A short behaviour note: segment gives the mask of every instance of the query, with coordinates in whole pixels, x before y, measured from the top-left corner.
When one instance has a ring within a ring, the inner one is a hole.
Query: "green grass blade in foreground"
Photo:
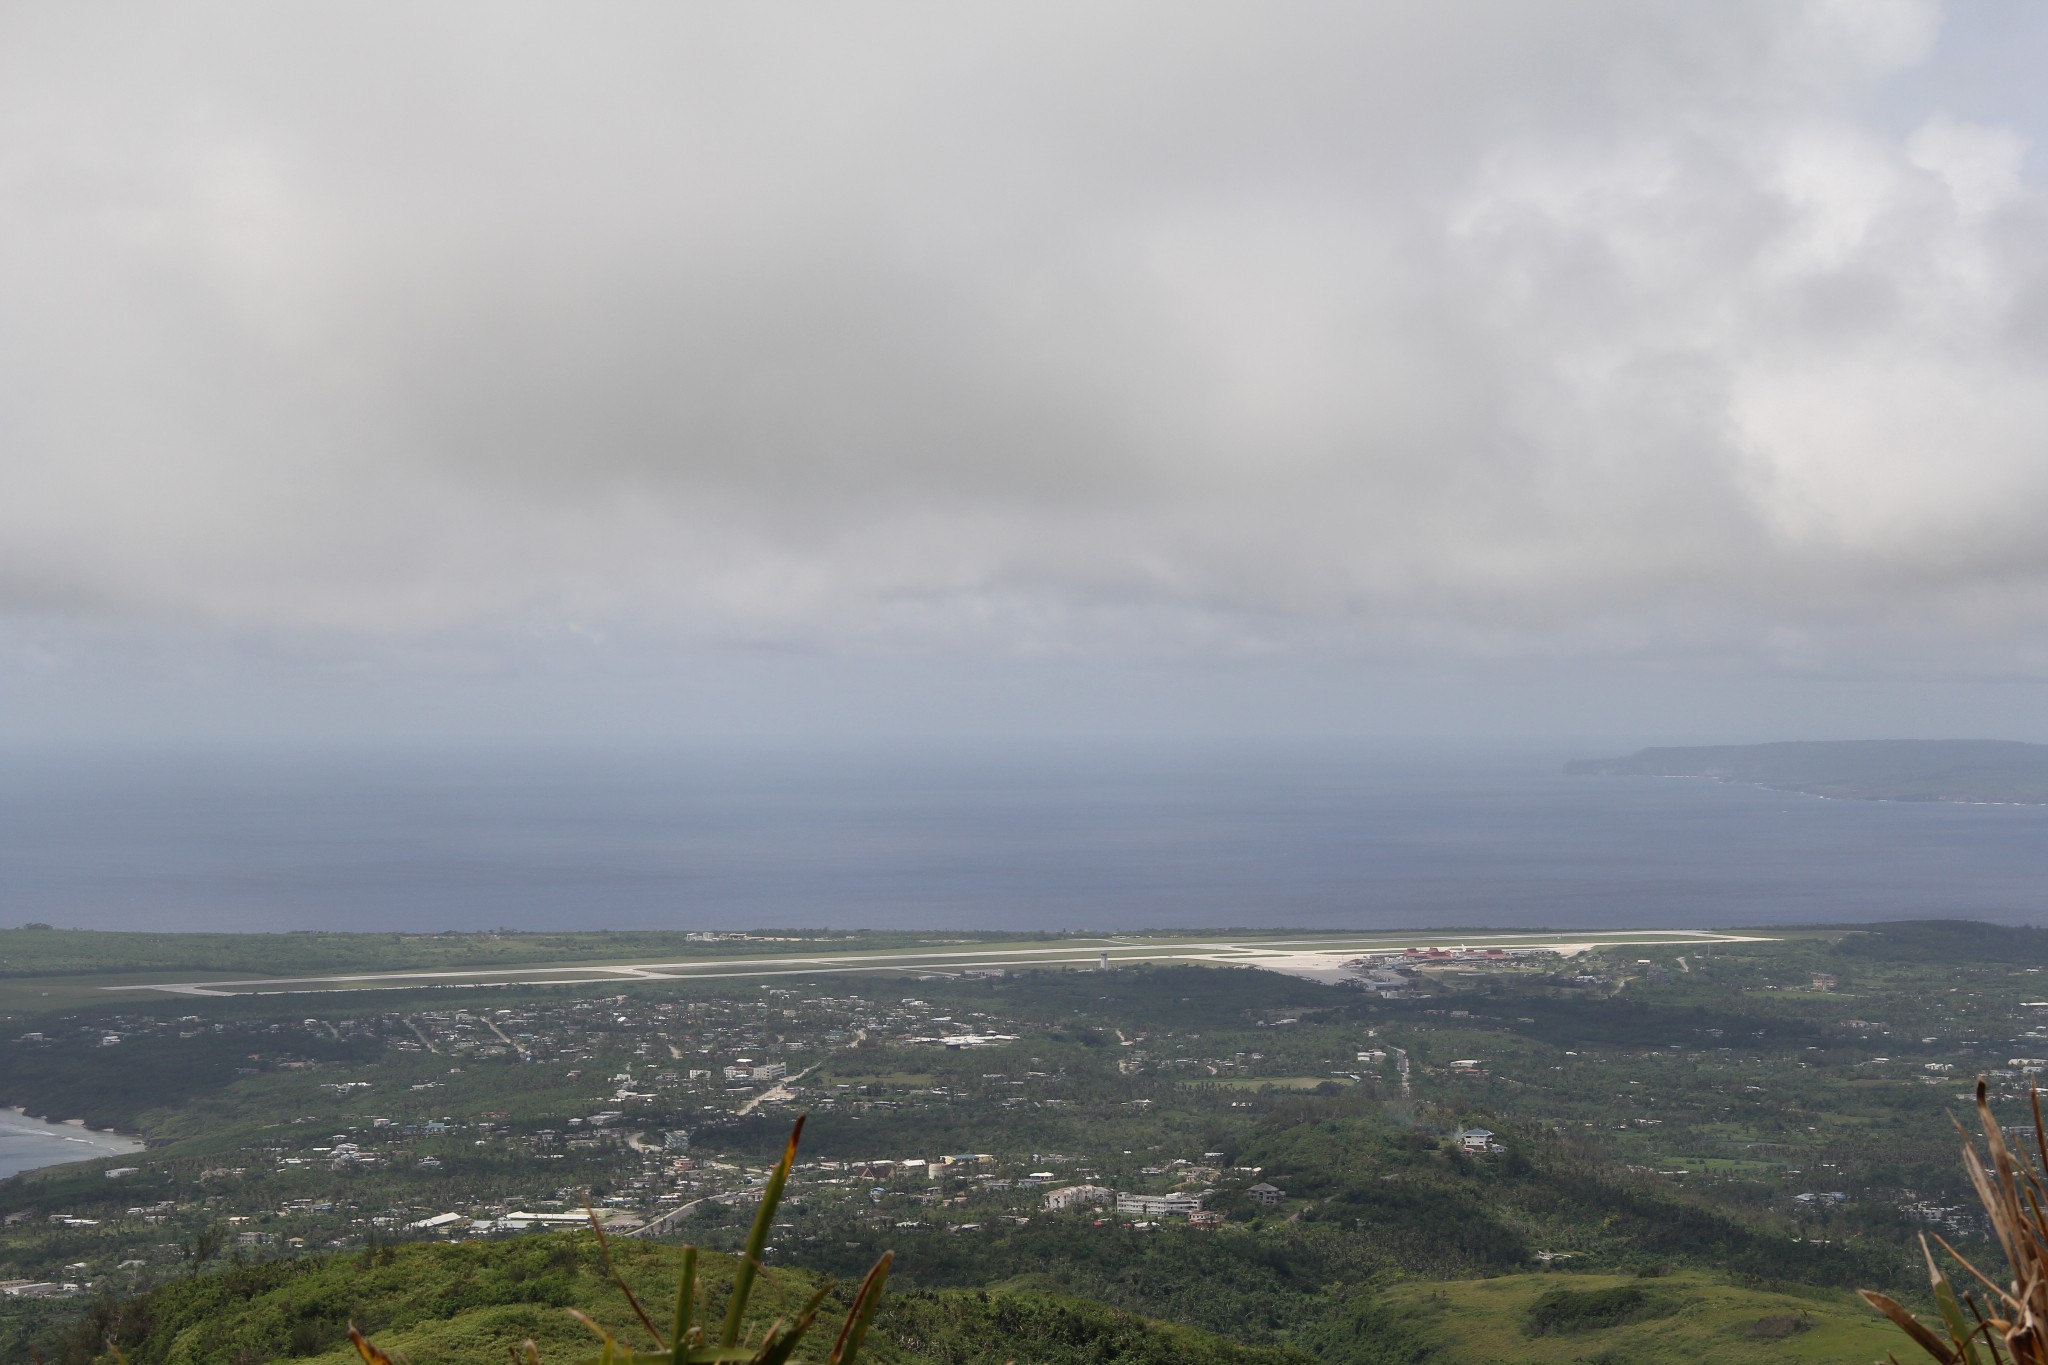
[[[876,1313],[893,1261],[893,1252],[884,1252],[861,1285],[828,1360],[828,1365],[852,1365],[859,1351],[863,1339]]]
[[[686,1365],[691,1316],[693,1312],[698,1250],[695,1246],[685,1246],[673,1320],[671,1346],[671,1365]]]
[[[596,1241],[607,1275],[618,1288],[652,1340],[657,1351],[666,1352],[667,1348],[652,1320],[625,1279],[618,1271],[611,1255],[607,1238],[591,1204],[586,1190],[585,1212]]]
[[[784,1365],[809,1330],[819,1308],[832,1288],[829,1282],[817,1289],[806,1302],[785,1331],[779,1321],[765,1333],[759,1352],[755,1359],[759,1365]]]
[[[721,1347],[729,1348],[737,1344],[746,1308],[772,1223],[791,1169],[807,1115],[798,1115],[782,1156],[764,1188],[758,1213],[749,1234],[741,1262],[737,1268],[729,1305],[719,1342]]]

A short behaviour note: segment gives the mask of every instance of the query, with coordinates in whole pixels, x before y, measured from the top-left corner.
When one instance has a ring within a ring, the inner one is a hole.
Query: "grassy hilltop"
[[[250,1365],[261,1360],[304,1359],[338,1365],[359,1361],[345,1334],[352,1320],[384,1348],[421,1365],[502,1365],[509,1345],[531,1339],[545,1361],[585,1355],[596,1340],[567,1310],[577,1307],[630,1343],[646,1347],[626,1300],[605,1272],[589,1234],[552,1234],[493,1244],[392,1246],[318,1259],[245,1265],[176,1281],[127,1304],[98,1308],[57,1343],[58,1361],[97,1359],[97,1346],[111,1335],[132,1365]],[[1052,1295],[955,1293],[891,1295],[860,1359],[887,1365],[969,1365],[1027,1359],[1062,1365],[1100,1362],[1123,1365],[1305,1365],[1306,1357],[1288,1350],[1237,1345],[1196,1331]],[[676,1247],[625,1242],[611,1248],[618,1268],[644,1303],[661,1304],[672,1294],[682,1255]],[[756,1333],[818,1285],[813,1273],[775,1271],[750,1310],[747,1332]],[[713,1255],[699,1269],[717,1303],[731,1282],[734,1258]]]
[[[1243,1345],[1208,1332],[1021,1285],[980,1290],[913,1290],[887,1297],[862,1358],[883,1365],[1310,1365],[1310,1361],[1392,1365],[1434,1359],[1540,1365],[1587,1360],[1589,1353],[1654,1365],[1873,1360],[1900,1344],[1895,1331],[1845,1294],[1746,1286],[1714,1273],[1681,1273],[1654,1277],[1528,1274],[1449,1282],[1408,1282],[1284,1346]],[[531,1338],[545,1361],[587,1354],[594,1339],[566,1310],[578,1307],[632,1343],[632,1312],[603,1270],[588,1234],[553,1234],[494,1244],[401,1246],[305,1261],[253,1264],[177,1281],[126,1305],[101,1307],[55,1342],[55,1365],[95,1359],[94,1347],[112,1335],[132,1365],[239,1365],[284,1359],[354,1365],[345,1330],[351,1320],[417,1365],[501,1365],[508,1345]],[[644,1303],[660,1303],[677,1275],[681,1253],[674,1247],[628,1243],[613,1248],[621,1272]],[[752,1332],[816,1287],[815,1274],[780,1270],[749,1321]],[[731,1278],[731,1257],[711,1257],[704,1268],[716,1301]]]

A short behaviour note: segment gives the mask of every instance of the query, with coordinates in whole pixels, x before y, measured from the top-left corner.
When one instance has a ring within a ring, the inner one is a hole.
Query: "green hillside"
[[[1628,1361],[1633,1365],[1749,1365],[1753,1362],[1869,1362],[1906,1349],[1902,1335],[1847,1292],[1775,1292],[1743,1287],[1719,1275],[1682,1273],[1652,1279],[1548,1273],[1442,1283],[1413,1283],[1397,1287],[1386,1297],[1399,1322],[1429,1344],[1434,1359],[1537,1365],[1594,1360]]]
[[[2003,1121],[2026,1122],[2028,1082],[2048,1066],[2048,934],[1993,926],[1901,923],[1761,938],[1604,946],[1574,954],[1388,962],[1397,990],[1352,989],[1251,970],[1156,966],[930,979],[613,982],[460,994],[69,1001],[14,1020],[0,1040],[0,1095],[36,1112],[122,1124],[150,1144],[133,1154],[53,1166],[0,1181],[0,1275],[36,1292],[0,1300],[0,1358],[92,1362],[111,1327],[134,1362],[339,1360],[351,1318],[418,1364],[491,1358],[530,1335],[556,1365],[590,1350],[570,1304],[624,1332],[632,1316],[601,1273],[589,1235],[514,1235],[516,1213],[595,1205],[621,1227],[674,1210],[674,1237],[733,1252],[801,1108],[804,1144],[768,1241],[778,1282],[755,1305],[793,1304],[816,1275],[851,1285],[888,1249],[897,1253],[873,1359],[907,1361],[1255,1360],[1374,1365],[1529,1359],[1872,1360],[1899,1343],[1848,1292],[1863,1285],[1909,1296],[1924,1282],[1914,1235],[1932,1226],[1975,1256],[1995,1256],[1956,1161],[1952,1110],[1981,1070]],[[1200,1194],[1204,1218],[1048,1204],[1051,1190],[1076,1184],[1139,1195]],[[677,1250],[621,1241],[626,1272],[658,1302],[670,1293]],[[766,1055],[785,1086],[737,1085],[719,1068]],[[937,1046],[945,1030],[991,1039],[978,1047]]]
[[[1253,1346],[1088,1301],[1029,1289],[918,1291],[889,1295],[864,1358],[893,1365],[1168,1365],[1307,1365],[1310,1361],[1558,1363],[1589,1360],[1706,1365],[1875,1360],[1899,1346],[1900,1337],[1846,1291],[1749,1287],[1721,1274],[1683,1271],[1666,1275],[1527,1273],[1472,1280],[1392,1282],[1295,1335],[1292,1346]],[[554,1234],[494,1243],[396,1246],[346,1255],[244,1265],[176,1281],[120,1306],[102,1305],[56,1344],[55,1365],[87,1365],[111,1332],[132,1365],[242,1365],[291,1359],[339,1365],[357,1360],[345,1339],[350,1320],[416,1365],[501,1365],[509,1345],[531,1338],[545,1361],[588,1354],[593,1340],[566,1310],[578,1306],[630,1341],[631,1310],[605,1273],[587,1234]],[[626,1242],[613,1248],[621,1272],[646,1302],[668,1296],[680,1262],[680,1248]],[[798,1271],[779,1271],[750,1320],[750,1331],[804,1296],[817,1278]],[[730,1283],[732,1260],[713,1255],[704,1266],[714,1304]]]
[[[53,1365],[80,1365],[103,1357],[97,1348],[111,1333],[131,1365],[247,1365],[278,1360],[357,1362],[345,1333],[352,1320],[381,1346],[419,1365],[504,1365],[508,1347],[531,1338],[546,1362],[590,1354],[596,1341],[567,1311],[577,1306],[630,1343],[648,1344],[627,1329],[634,1319],[622,1295],[607,1277],[588,1234],[555,1234],[491,1243],[389,1246],[348,1255],[244,1265],[176,1281],[123,1305],[102,1304],[58,1343]],[[1305,1365],[1309,1357],[1283,1348],[1240,1346],[1207,1334],[1092,1304],[1043,1294],[915,1293],[889,1296],[861,1359],[886,1364],[996,1365],[1012,1360],[1061,1365],[1103,1362],[1117,1365]],[[678,1247],[624,1242],[612,1248],[620,1272],[646,1303],[671,1299],[682,1256]],[[755,1296],[747,1330],[754,1332],[815,1287],[816,1276],[779,1270]],[[733,1258],[711,1255],[700,1270],[717,1304],[731,1281]]]
[[[991,1224],[966,1235],[920,1226],[889,1229],[900,1284],[945,1290],[991,1285],[1040,1289],[1188,1324],[1238,1340],[1294,1344],[1321,1339],[1372,1296],[1362,1288],[1407,1279],[1454,1281],[1526,1272],[1559,1253],[1577,1270],[1626,1273],[1668,1265],[1762,1282],[1826,1285],[1842,1294],[1858,1286],[1912,1284],[1907,1238],[1851,1248],[1794,1239],[1667,1188],[1632,1179],[1542,1126],[1501,1127],[1511,1150],[1477,1158],[1454,1151],[1428,1132],[1360,1112],[1368,1102],[1349,1094],[1292,1098],[1269,1115],[1243,1154],[1291,1196],[1283,1211],[1262,1215],[1238,1185],[1210,1202],[1232,1221],[1213,1232],[1173,1225],[1147,1230],[1092,1225],[1093,1216],[1039,1217],[1024,1225]],[[804,1261],[850,1280],[883,1248],[881,1240],[848,1223],[801,1250]],[[1370,1365],[1380,1355],[1326,1344],[1318,1358],[1347,1365]]]

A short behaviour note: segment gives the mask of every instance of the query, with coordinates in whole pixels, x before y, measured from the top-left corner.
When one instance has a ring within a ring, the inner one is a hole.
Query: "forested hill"
[[[1843,799],[2048,804],[2048,745],[1988,740],[1872,740],[1787,742],[1750,745],[1646,748],[1626,757],[1568,762],[1567,773],[1605,776],[1670,776],[1703,777]]]
[[[565,1233],[490,1243],[369,1247],[352,1254],[235,1264],[220,1271],[175,1279],[134,1300],[104,1299],[49,1344],[52,1362],[103,1362],[118,1357],[134,1365],[224,1365],[308,1358],[330,1365],[347,1365],[360,1359],[345,1335],[353,1321],[396,1357],[433,1365],[502,1365],[515,1343],[533,1340],[543,1361],[587,1360],[597,1343],[568,1310],[575,1306],[637,1346],[647,1342],[632,1330],[633,1316],[587,1235]],[[878,1365],[993,1365],[1026,1360],[1045,1365],[1316,1365],[1316,1357],[1288,1347],[1246,1345],[1094,1303],[1039,1293],[910,1292],[889,1294],[860,1358]],[[681,1265],[679,1248],[627,1242],[611,1248],[618,1270],[645,1303],[668,1304]],[[759,1311],[748,1309],[750,1338],[803,1298],[817,1277],[771,1266]],[[730,1286],[733,1259],[711,1254],[701,1267],[710,1302],[717,1303]]]
[[[1099,1231],[1093,1258],[1127,1298],[1168,1261],[1215,1293],[1235,1335],[1270,1338],[1259,1344],[1052,1289],[1025,1275],[985,1288],[890,1288],[859,1359],[879,1365],[1416,1365],[1483,1359],[1514,1365],[1554,1365],[1559,1360],[1626,1359],[1644,1365],[1873,1359],[1897,1343],[1893,1329],[1848,1294],[1739,1276],[1657,1268],[1630,1274],[1513,1273],[1451,1282],[1395,1276],[1368,1282],[1292,1285],[1294,1298],[1319,1300],[1322,1312],[1280,1330],[1259,1309],[1259,1291],[1200,1274],[1229,1264],[1257,1279],[1285,1278],[1289,1266],[1234,1237],[1177,1230],[1156,1234],[1155,1264],[1117,1274],[1116,1253],[1143,1241],[1126,1230]],[[533,1340],[543,1361],[588,1361],[596,1342],[568,1310],[578,1307],[637,1347],[646,1343],[588,1234],[558,1233],[487,1242],[371,1246],[347,1253],[239,1263],[170,1279],[133,1299],[106,1297],[41,1340],[40,1357],[54,1365],[228,1365],[293,1360],[315,1365],[352,1365],[360,1359],[345,1335],[354,1321],[394,1356],[426,1365],[503,1365],[513,1344]],[[679,1247],[620,1241],[610,1248],[619,1272],[644,1303],[668,1303],[680,1268]],[[803,1299],[819,1278],[814,1272],[771,1266],[758,1312],[749,1308],[748,1336]],[[719,1306],[731,1282],[733,1259],[713,1252],[700,1263],[706,1306]],[[33,1358],[18,1338],[8,1360]],[[846,1301],[844,1279],[829,1317]]]

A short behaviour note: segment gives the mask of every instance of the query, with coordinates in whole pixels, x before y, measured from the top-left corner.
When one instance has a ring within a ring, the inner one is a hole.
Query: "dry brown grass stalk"
[[[1925,1234],[1920,1238],[1940,1323],[1925,1324],[1891,1298],[1867,1289],[1861,1296],[1905,1331],[1925,1352],[1944,1365],[2048,1365],[2048,1182],[2048,1140],[2044,1140],[2040,1093],[2033,1091],[2034,1152],[2014,1152],[1991,1112],[1985,1080],[1978,1079],[1975,1101],[1984,1137],[1983,1156],[1964,1130],[1963,1162],[2003,1251],[2011,1278],[2002,1285],[1972,1263],[1941,1237],[1932,1238],[1974,1284],[1958,1293],[1934,1257]]]

